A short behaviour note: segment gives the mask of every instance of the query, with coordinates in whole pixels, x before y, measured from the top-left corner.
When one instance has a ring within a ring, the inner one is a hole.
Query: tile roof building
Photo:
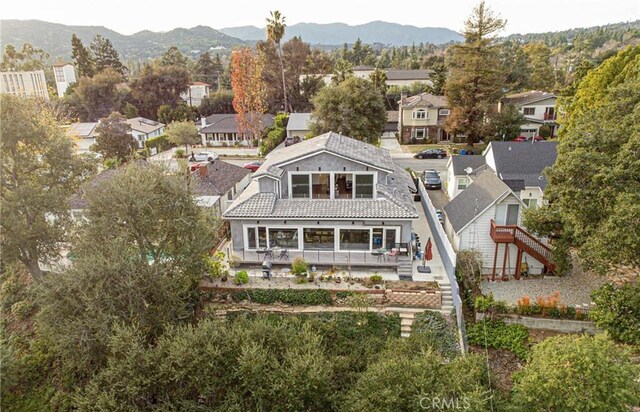
[[[411,240],[411,221],[418,218],[412,195],[416,188],[409,174],[392,160],[388,151],[336,133],[330,132],[271,153],[253,176],[253,180],[223,215],[231,224],[233,252],[245,255],[244,261],[254,259],[253,253],[264,248],[276,247],[286,249],[293,254],[318,257],[324,252],[326,259],[336,259],[340,253],[354,254],[354,259],[364,259],[376,249],[401,249],[398,245],[403,244],[405,252]]]

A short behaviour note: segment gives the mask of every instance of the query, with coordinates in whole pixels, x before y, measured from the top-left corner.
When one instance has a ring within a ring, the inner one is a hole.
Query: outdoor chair
[[[279,258],[281,260],[289,260],[288,249],[283,249],[280,251]]]

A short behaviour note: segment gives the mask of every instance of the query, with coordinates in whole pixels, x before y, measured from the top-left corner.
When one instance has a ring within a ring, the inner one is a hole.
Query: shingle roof
[[[396,124],[399,120],[399,111],[387,111],[387,122],[396,122]]]
[[[102,182],[107,180],[116,174],[118,170],[116,169],[106,169],[95,176],[88,181],[84,183],[68,202],[69,208],[73,210],[78,209],[86,209],[88,204],[85,198],[85,193],[89,190],[98,186]]]
[[[469,167],[472,169],[472,172],[485,164],[485,157],[481,155],[461,155],[457,156],[451,156],[451,160],[455,176],[468,174],[465,169]]]
[[[510,190],[508,186],[491,171],[485,171],[478,176],[470,185],[443,208],[448,220],[456,233],[463,229],[466,225],[475,219],[480,213]]]
[[[127,123],[131,126],[131,129],[145,133],[151,133],[164,127],[165,124],[149,119],[142,117],[135,117],[137,118],[126,119]]]
[[[200,133],[238,133],[238,126],[236,114],[213,114],[206,117],[206,126],[200,130]],[[274,116],[270,114],[264,114],[262,122],[264,128],[271,127],[274,123]]]
[[[505,104],[509,104],[521,106],[550,98],[558,97],[555,94],[541,91],[532,90],[520,93],[505,96],[502,100]]]
[[[332,132],[329,132],[324,134],[301,142],[283,149],[275,151],[268,155],[266,160],[261,168],[267,168],[272,165],[277,166],[280,164],[293,161],[300,157],[306,156],[325,151],[331,153],[359,162],[365,163],[371,167],[392,171],[395,166],[388,151],[358,140]]]
[[[430,70],[398,70],[390,69],[386,71],[387,81],[400,80],[430,80]]]
[[[91,138],[96,136],[95,127],[99,124],[96,122],[87,122],[85,123],[75,123],[71,124],[67,130],[67,134],[71,136],[76,136],[80,138]]]
[[[402,106],[405,107],[415,107],[442,108],[449,107],[446,97],[442,96],[436,96],[425,92],[413,96],[407,97]]]
[[[414,183],[407,171],[392,161],[388,151],[353,139],[330,132],[272,153],[254,176],[269,175],[279,176],[284,172],[277,164],[293,161],[297,158],[311,154],[326,151],[390,171],[386,184],[377,183],[377,199],[277,199],[274,193],[259,193],[259,183],[255,179],[223,215],[227,218],[306,218],[375,219],[414,219],[418,217],[411,193],[415,188]]]
[[[311,113],[291,113],[289,116],[287,126],[287,130],[309,130],[309,125],[311,117]]]
[[[495,141],[490,143],[489,148],[492,150],[496,168],[496,172],[499,177],[504,180],[524,180],[525,186],[537,186],[544,190],[546,186],[546,180],[543,175],[544,169],[553,165],[557,156],[557,142],[536,142],[532,143],[518,142],[499,142]]]
[[[226,194],[232,187],[243,179],[250,171],[242,167],[219,160],[212,163],[208,163],[202,166],[207,168],[207,174],[204,176],[201,175],[201,170],[199,169],[193,172],[192,176],[195,182],[194,189],[195,194],[202,196],[218,196]]]

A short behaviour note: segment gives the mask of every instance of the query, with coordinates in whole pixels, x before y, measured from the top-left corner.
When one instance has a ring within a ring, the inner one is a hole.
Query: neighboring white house
[[[248,146],[250,142],[249,137],[244,135],[239,129],[239,127],[236,114],[214,114],[200,119],[199,132],[201,136],[203,145],[208,146],[236,146],[234,145]],[[262,114],[262,125],[263,129],[273,126],[275,117],[270,114]]]
[[[556,122],[557,115],[556,106],[557,96],[551,93],[539,91],[529,91],[505,96],[499,103],[498,110],[501,111],[505,105],[513,105],[518,108],[519,112],[523,114],[527,122],[521,125],[521,135],[529,138],[538,136],[540,127],[545,124],[549,126],[551,130],[551,137],[557,137],[558,124]]]
[[[49,97],[45,75],[43,70],[37,70],[35,71],[0,72],[0,93],[10,94],[17,96],[32,96],[41,97],[49,101]]]
[[[447,171],[446,192],[450,200],[454,199],[457,195],[470,185],[474,176],[480,172],[486,170],[484,156],[478,155],[463,155],[455,156],[456,155],[449,157],[447,164]]]
[[[207,83],[201,82],[194,82],[189,85],[188,91],[182,92],[180,96],[189,106],[193,106],[197,107],[201,105],[203,98],[209,95],[211,89],[211,85]]]
[[[162,135],[164,132],[165,124],[152,120],[141,117],[135,117],[137,118],[126,119],[131,128],[131,134],[138,144],[138,148],[143,148],[146,140]]]
[[[54,64],[53,68],[57,91],[58,97],[63,97],[66,91],[69,86],[77,81],[74,66],[69,63],[64,63],[62,64]]]
[[[87,153],[91,151],[90,148],[95,143],[95,139],[97,135],[95,129],[99,122],[85,122],[83,123],[74,123],[68,126],[65,126],[67,135],[73,138],[76,145],[76,149],[78,153]]]
[[[305,136],[310,132],[310,127],[311,113],[291,113],[288,120],[287,127],[287,137],[297,137],[301,139],[299,140],[304,140]]]
[[[482,273],[487,274],[492,272],[495,264],[500,275],[502,264],[506,266],[506,273],[516,273],[518,249],[514,244],[510,246],[505,260],[505,247],[499,247],[490,234],[491,220],[497,225],[521,225],[522,211],[525,205],[512,190],[491,171],[488,170],[479,174],[472,183],[453,200],[444,207],[445,219],[445,231],[450,240],[455,251],[474,249],[479,251],[482,255]],[[541,273],[545,265],[526,253],[523,253],[523,258],[529,265],[530,273],[535,274]]]

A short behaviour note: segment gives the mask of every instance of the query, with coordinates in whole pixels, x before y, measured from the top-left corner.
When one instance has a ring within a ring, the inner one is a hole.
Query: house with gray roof
[[[287,134],[287,137],[297,137],[301,140],[304,140],[307,134],[310,133],[310,129],[311,113],[291,113],[289,116],[286,130]]]
[[[275,264],[300,255],[313,265],[360,266],[387,266],[411,272],[411,221],[418,219],[412,193],[415,189],[414,182],[406,171],[392,160],[387,150],[336,133],[330,132],[270,153],[261,167],[254,173],[252,181],[222,216],[230,222],[233,252],[242,262],[257,263],[269,255]]]
[[[401,144],[406,144],[414,142],[421,143],[437,143],[443,141],[451,141],[451,135],[445,131],[444,127],[446,120],[450,114],[450,109],[447,99],[443,96],[437,96],[425,92],[420,94],[408,97],[404,93],[399,101],[398,126]]]
[[[157,137],[163,134],[166,125],[163,123],[142,117],[134,117],[136,118],[127,119],[126,121],[131,128],[131,134],[137,142],[139,148],[143,148],[146,140]]]
[[[478,174],[470,185],[443,208],[445,218],[444,229],[455,251],[466,250],[478,250],[482,256],[482,273],[488,274],[495,270],[496,266],[502,266],[506,273],[515,273],[519,268],[520,262],[526,261],[529,267],[530,273],[540,274],[545,270],[546,262],[542,262],[536,259],[537,255],[520,252],[518,247],[506,247],[500,248],[491,234],[492,224],[511,230],[516,226],[520,227],[522,223],[522,210],[526,206],[516,193],[489,169]],[[532,245],[537,242],[546,243],[534,239],[523,231],[522,236],[527,238]]]
[[[526,122],[520,126],[521,131],[521,135],[530,138],[539,136],[541,127],[545,125],[549,126],[551,132],[550,137],[556,137],[558,130],[556,106],[557,96],[552,93],[532,90],[505,96],[498,104],[498,111],[500,112],[508,105],[513,105],[524,115]]]
[[[237,145],[247,146],[254,137],[246,135],[240,131],[236,114],[214,114],[200,119],[199,132],[204,146],[233,146]],[[263,114],[261,117],[261,126],[265,129],[273,126],[275,118],[272,114]]]
[[[190,175],[192,176],[193,190],[198,204],[212,209],[215,216],[221,216],[222,214],[245,189],[249,184],[251,180],[250,171],[240,166],[218,160],[215,161],[203,163]]]
[[[453,199],[467,187],[471,184],[473,177],[486,169],[485,157],[481,155],[461,155],[457,156],[450,156],[447,162],[447,176],[446,191],[449,199]]]

